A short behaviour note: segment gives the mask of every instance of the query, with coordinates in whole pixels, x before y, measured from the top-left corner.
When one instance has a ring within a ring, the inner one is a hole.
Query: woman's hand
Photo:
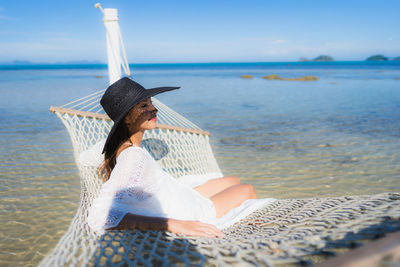
[[[144,230],[167,230],[174,233],[179,234],[183,234],[191,236],[199,236],[212,238],[217,237],[224,237],[225,235],[218,229],[213,225],[204,223],[197,221],[188,221],[155,217],[138,215],[130,213],[127,213],[120,222],[117,226],[106,229],[109,230],[131,230],[135,229]]]
[[[179,234],[184,234],[190,236],[197,236],[213,238],[218,237],[223,237],[225,236],[223,232],[222,232],[217,228],[213,225],[204,223],[197,221],[187,221],[171,219],[168,219],[168,223],[167,230],[174,233]]]

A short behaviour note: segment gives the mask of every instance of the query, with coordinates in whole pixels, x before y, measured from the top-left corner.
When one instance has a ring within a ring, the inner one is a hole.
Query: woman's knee
[[[255,190],[253,186],[254,185],[248,184],[242,184],[242,185],[245,189],[249,199],[256,199],[257,197]]]
[[[223,178],[227,179],[232,186],[235,185],[240,184],[241,182],[239,178],[235,176],[227,176]]]

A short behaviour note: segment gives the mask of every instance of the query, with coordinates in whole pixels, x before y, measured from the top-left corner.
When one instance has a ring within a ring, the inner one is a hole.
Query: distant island
[[[92,65],[98,65],[97,67],[103,68],[107,68],[107,62],[104,62],[92,60],[80,60],[68,61],[46,62],[36,62],[25,60],[13,60],[15,61],[0,62],[1,69],[5,69],[9,66],[19,66],[21,70],[21,68],[30,68],[30,66],[37,68],[47,68],[50,66],[64,66],[68,67],[69,64],[72,68],[81,65],[86,68]],[[380,62],[384,63],[385,62],[389,63],[394,60],[396,65],[400,60],[400,56],[392,57],[387,57],[381,54],[376,54],[363,59],[350,59],[352,60],[341,59],[335,62],[334,58],[328,55],[321,55],[313,59],[305,57],[298,58],[298,62],[317,62],[334,62],[336,63],[350,61],[359,61]],[[226,64],[247,63],[254,63],[252,62],[174,62],[168,63],[164,62],[152,63],[136,62],[138,63],[130,63],[130,65],[166,65],[170,64],[175,65],[195,64],[214,65]],[[290,66],[292,62],[295,63],[295,61],[283,61],[283,64]],[[256,63],[270,63],[267,61],[263,62],[253,62]],[[278,63],[281,61],[277,61],[273,63]],[[249,77],[242,77],[245,78],[251,78]]]
[[[321,55],[311,60],[309,60],[305,57],[302,57],[298,60],[301,62],[306,62],[310,61],[319,62],[325,62],[334,61],[334,60],[331,56],[325,55]]]
[[[299,60],[301,62],[331,62],[335,60],[330,56],[326,55],[321,55],[311,60],[305,57],[300,57]],[[380,54],[376,54],[376,55],[369,56],[365,61],[389,61],[390,59],[390,58]],[[398,56],[393,58],[390,60],[395,61],[400,61],[400,56]]]
[[[334,60],[331,56],[325,55],[321,55],[317,57],[312,60],[313,61],[318,61],[316,62],[325,61],[334,61]]]
[[[5,62],[0,62],[0,65],[76,65],[95,64],[108,64],[100,61],[88,60],[82,60],[68,61],[48,62],[33,62],[26,60],[13,60],[15,61]]]
[[[384,56],[379,54],[380,55],[374,55],[367,58],[366,61],[386,61],[390,60],[388,58]]]

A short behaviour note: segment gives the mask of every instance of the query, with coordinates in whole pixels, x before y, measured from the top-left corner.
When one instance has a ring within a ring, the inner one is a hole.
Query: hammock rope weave
[[[272,266],[283,264],[313,263],[383,235],[400,229],[400,193],[389,193],[365,196],[335,197],[278,200],[255,212],[238,223],[225,230],[226,238],[219,239],[194,238],[162,231],[110,231],[100,236],[90,230],[87,224],[88,209],[101,188],[101,180],[97,177],[95,168],[83,166],[78,161],[79,154],[105,138],[112,126],[112,122],[99,105],[99,100],[104,90],[97,92],[59,107],[50,107],[51,111],[56,114],[68,130],[72,142],[75,160],[78,167],[81,183],[81,193],[79,207],[67,231],[55,247],[41,262],[39,266],[108,266],[114,264],[121,266],[128,264],[151,266],[156,265],[165,266],[173,264],[180,265],[204,265],[237,266],[256,265]],[[153,154],[163,169],[175,177],[191,174],[221,173],[209,143],[209,134],[153,97],[153,102],[159,111],[158,115],[159,127],[144,134],[145,147]]]

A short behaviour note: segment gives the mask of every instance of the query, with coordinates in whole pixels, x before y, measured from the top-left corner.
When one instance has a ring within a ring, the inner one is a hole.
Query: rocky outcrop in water
[[[254,78],[253,75],[242,75],[241,78],[246,79],[253,79]]]
[[[318,80],[318,77],[312,76],[313,75],[299,77],[297,78],[283,78],[278,75],[274,74],[269,75],[265,76],[262,78],[269,80],[277,80],[294,81],[314,81]]]

